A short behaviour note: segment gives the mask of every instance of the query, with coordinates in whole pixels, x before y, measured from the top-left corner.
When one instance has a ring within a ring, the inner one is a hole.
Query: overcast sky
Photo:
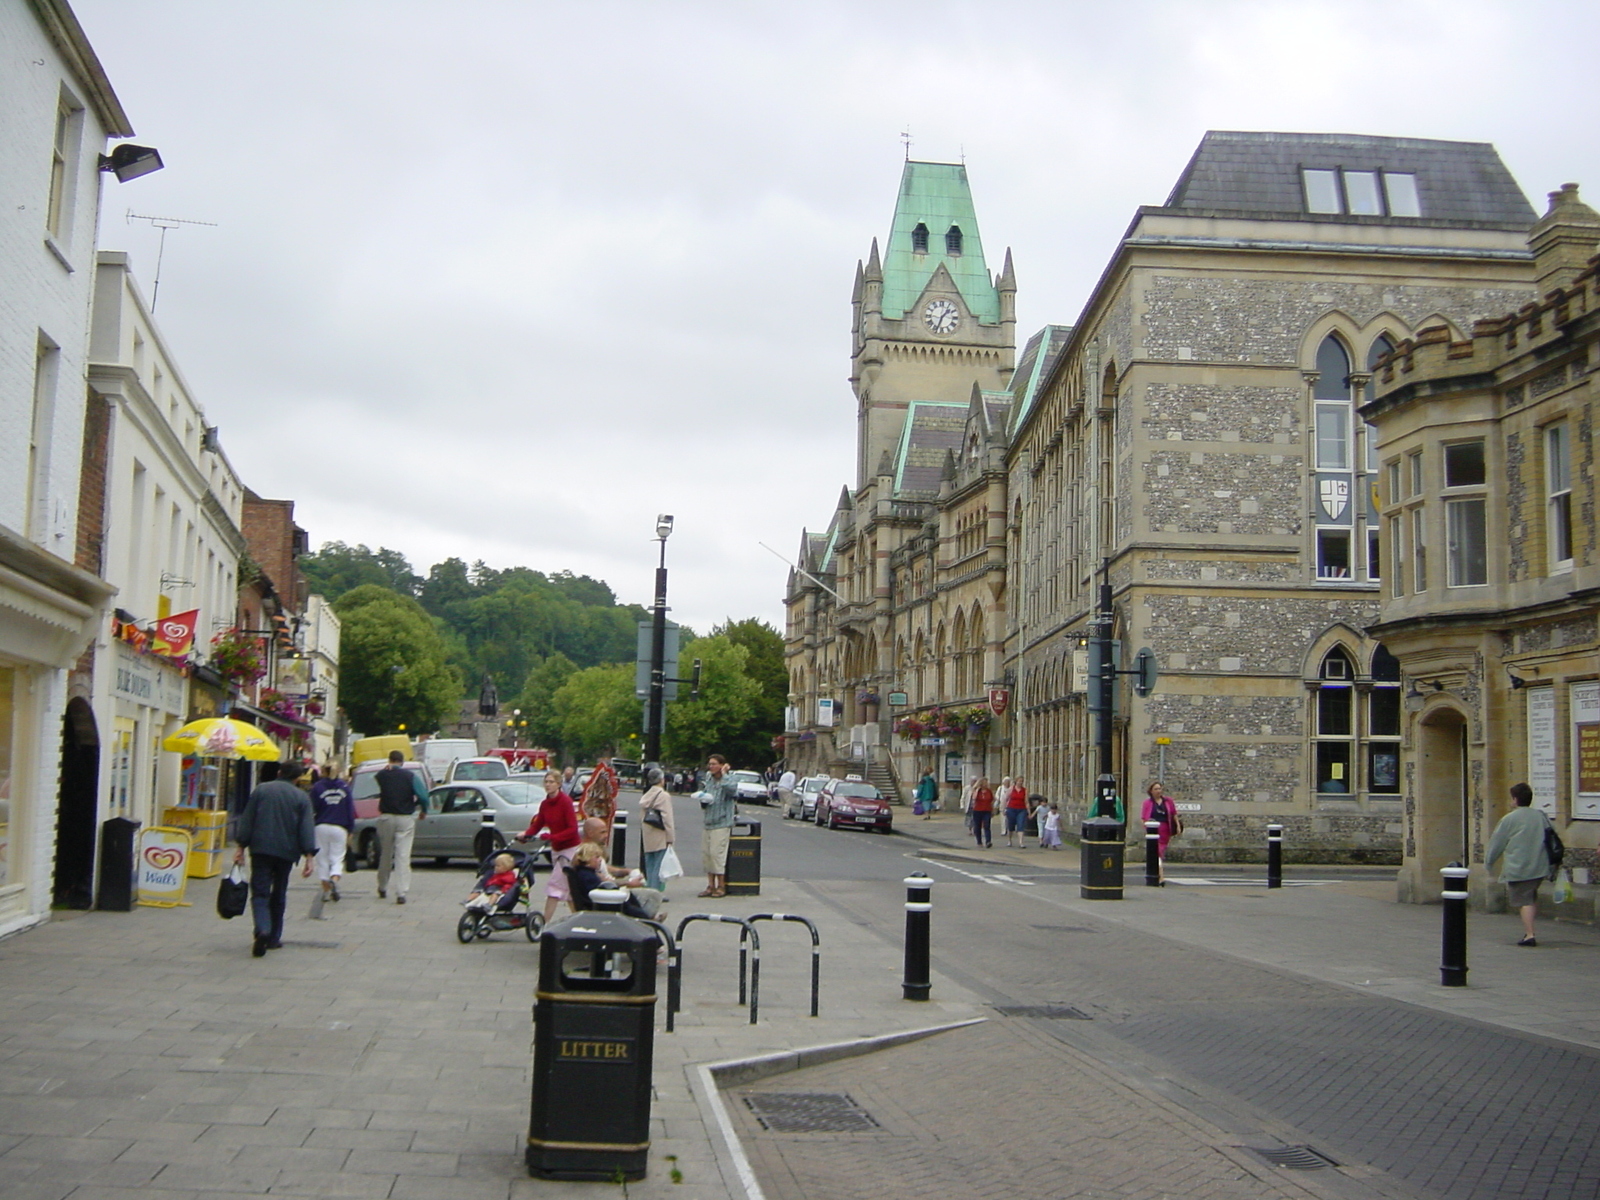
[[[703,631],[728,616],[781,622],[785,569],[758,541],[792,557],[802,526],[825,526],[842,484],[853,483],[854,406],[847,380],[851,278],[872,237],[887,235],[908,127],[914,158],[967,161],[991,269],[1015,250],[1020,340],[1045,322],[1072,323],[1137,205],[1161,202],[1206,129],[1326,131],[1492,141],[1541,213],[1547,192],[1572,179],[1600,206],[1600,119],[1592,93],[1600,7],[1591,0],[1229,0],[966,3],[422,0],[72,0],[142,142],[160,147],[166,170],[105,192],[102,245],[128,251],[149,295],[158,235],[126,212],[216,222],[168,234],[157,316],[183,372],[247,484],[264,496],[292,498],[314,545],[333,539],[399,549],[420,569],[447,556],[600,576],[625,600],[649,604],[656,513],[677,516],[669,548],[673,615]]]

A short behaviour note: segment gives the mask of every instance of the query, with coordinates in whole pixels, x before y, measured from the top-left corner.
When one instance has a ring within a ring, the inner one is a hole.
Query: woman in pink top
[[[1165,862],[1169,840],[1181,831],[1181,821],[1177,813],[1175,802],[1165,795],[1162,783],[1154,782],[1147,787],[1147,797],[1142,810],[1142,821],[1147,822],[1155,821],[1158,825],[1158,849],[1159,875],[1158,886],[1165,886]]]

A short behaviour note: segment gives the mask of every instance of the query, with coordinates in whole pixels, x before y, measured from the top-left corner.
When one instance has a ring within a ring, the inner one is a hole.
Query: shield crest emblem
[[[1009,706],[1010,696],[1010,689],[1003,687],[990,687],[988,690],[989,708],[996,718],[1003,717]]]
[[[1319,482],[1319,495],[1321,506],[1329,519],[1337,521],[1342,517],[1349,505],[1350,484],[1347,479],[1322,478]]]

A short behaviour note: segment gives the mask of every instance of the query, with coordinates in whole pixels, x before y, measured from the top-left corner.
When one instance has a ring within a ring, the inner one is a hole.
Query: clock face
[[[949,299],[937,299],[930,302],[924,310],[923,317],[926,326],[935,334],[949,334],[955,332],[961,322],[958,307]]]

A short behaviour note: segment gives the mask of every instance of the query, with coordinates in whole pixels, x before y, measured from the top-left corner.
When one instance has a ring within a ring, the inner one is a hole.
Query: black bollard
[[[1267,866],[1267,885],[1269,889],[1282,887],[1282,849],[1283,827],[1279,824],[1274,823],[1267,826],[1268,855]]]
[[[611,854],[609,865],[614,868],[622,868],[626,866],[627,826],[627,812],[619,810],[615,812],[613,821]]]
[[[1468,869],[1455,862],[1441,869],[1443,879],[1442,904],[1443,915],[1441,973],[1441,985],[1447,987],[1466,987],[1467,965],[1467,948],[1466,925],[1468,893],[1467,888]]]
[[[1145,821],[1144,825],[1145,833],[1145,882],[1147,886],[1155,887],[1160,885],[1159,831],[1160,825],[1155,821]]]
[[[928,1001],[931,992],[930,964],[931,878],[921,872],[902,880],[907,887],[903,995],[905,1000]]]

